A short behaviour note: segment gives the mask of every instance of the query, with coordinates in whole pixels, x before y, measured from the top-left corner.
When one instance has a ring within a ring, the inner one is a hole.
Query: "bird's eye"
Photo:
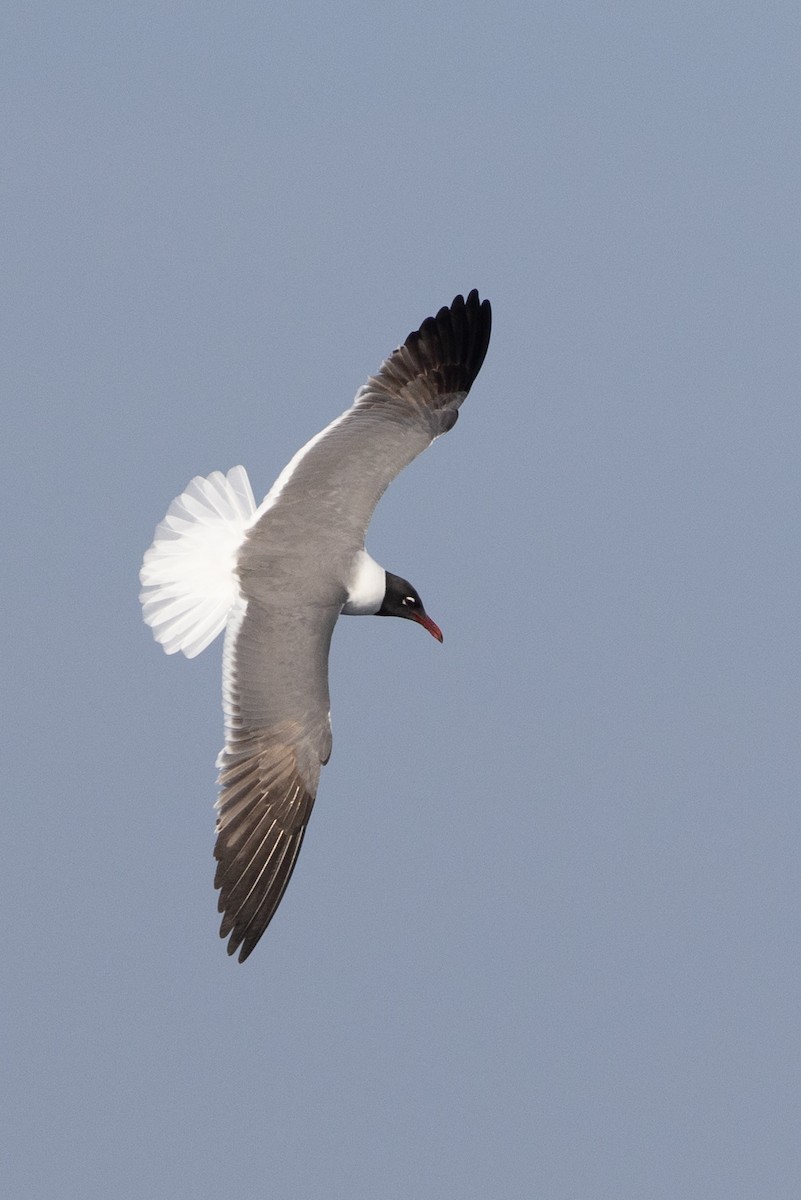
[[[403,598],[402,604],[410,606],[415,606],[416,602],[414,597],[410,596],[407,596]]]

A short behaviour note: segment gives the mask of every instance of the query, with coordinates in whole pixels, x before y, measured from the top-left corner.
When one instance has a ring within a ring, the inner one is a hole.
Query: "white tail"
[[[245,468],[237,465],[225,475],[217,470],[206,478],[199,476],[193,478],[183,493],[172,502],[163,521],[156,528],[154,540],[144,557],[139,579],[144,588],[140,594],[144,621],[152,627],[155,638],[169,655],[180,650],[189,658],[196,656],[220,633],[239,594],[238,582],[235,574],[236,555],[257,508]]]

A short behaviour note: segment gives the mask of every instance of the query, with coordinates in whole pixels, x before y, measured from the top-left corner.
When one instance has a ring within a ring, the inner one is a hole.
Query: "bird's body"
[[[364,550],[365,533],[375,506],[391,480],[439,435],[449,430],[486,354],[490,331],[490,305],[474,292],[431,317],[396,350],[358,392],[353,405],[296,453],[257,509],[244,468],[195,479],[172,505],[144,559],[141,575],[144,617],[168,652],[199,653],[225,627],[222,680],[227,742],[218,759],[220,789],[215,884],[220,890],[221,936],[230,936],[228,950],[245,960],[265,930],[289,881],[316,795],[320,772],[331,751],[327,658],[334,626],[341,613],[403,616],[414,620],[443,640],[411,584],[381,568]]]

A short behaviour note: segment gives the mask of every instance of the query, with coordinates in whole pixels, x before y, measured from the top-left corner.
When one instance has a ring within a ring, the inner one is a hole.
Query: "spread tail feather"
[[[183,493],[172,502],[163,521],[156,528],[154,540],[144,557],[140,578],[143,589],[140,595],[145,623],[152,627],[155,638],[169,655],[180,650],[189,658],[196,656],[222,631],[239,592],[236,574],[236,555],[257,507],[245,468],[237,465],[225,475],[218,471],[193,478]]]

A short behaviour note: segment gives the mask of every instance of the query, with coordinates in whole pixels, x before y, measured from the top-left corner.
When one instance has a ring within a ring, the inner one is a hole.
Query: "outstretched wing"
[[[429,317],[384,362],[375,376],[370,377],[359,391],[351,407],[304,446],[284,469],[260,508],[259,513],[270,511],[269,521],[275,538],[285,519],[287,530],[305,525],[320,539],[336,539],[349,554],[360,547],[377,501],[397,474],[437,437],[454,427],[460,407],[479,371],[487,351],[491,326],[491,305],[473,290],[466,299],[458,295],[449,307],[442,307],[435,317]]]
[[[331,751],[327,662],[331,635],[339,610],[272,610],[251,599],[241,601],[226,633],[223,679],[227,742],[218,759],[220,789],[215,854],[218,863],[214,886],[220,890],[219,909],[223,914],[220,936],[229,938],[228,953],[239,951],[240,963],[248,957],[274,915],[294,869],[316,794],[321,767]]]

